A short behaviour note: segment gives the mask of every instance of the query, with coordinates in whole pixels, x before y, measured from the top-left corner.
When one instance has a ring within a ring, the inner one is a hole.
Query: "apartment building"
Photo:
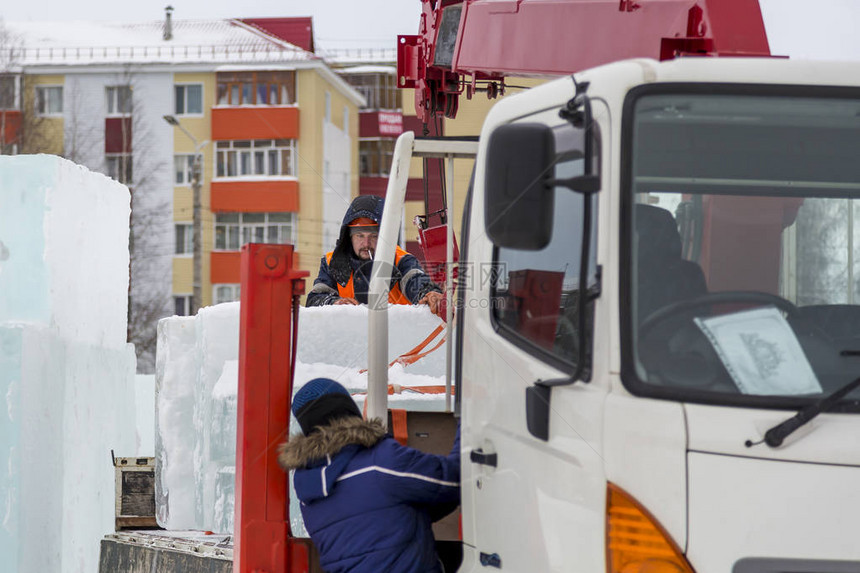
[[[315,274],[321,254],[329,248],[347,203],[359,192],[359,110],[366,100],[314,52],[310,18],[246,20],[174,20],[169,10],[164,20],[143,23],[51,22],[6,23],[1,31],[8,39],[0,56],[0,153],[54,152],[127,184],[132,193],[130,340],[137,345],[141,372],[153,369],[156,319],[173,314],[190,314],[194,289],[194,201],[195,159],[199,158],[199,207],[201,227],[200,288],[202,306],[239,299],[239,249],[247,242],[294,243],[299,266]]]

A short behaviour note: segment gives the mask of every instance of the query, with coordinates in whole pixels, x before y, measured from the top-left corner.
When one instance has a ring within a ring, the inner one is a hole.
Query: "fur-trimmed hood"
[[[355,456],[361,451],[374,446],[386,436],[380,420],[365,421],[359,417],[350,416],[335,420],[324,426],[318,426],[309,436],[293,436],[290,441],[280,446],[279,463],[285,470],[294,469],[293,482],[298,499],[305,504],[328,497],[335,487],[338,480]]]
[[[283,469],[288,470],[303,468],[325,460],[327,456],[333,456],[349,445],[355,445],[367,448],[371,447],[385,437],[386,433],[379,419],[368,421],[355,417],[347,417],[335,420],[325,426],[320,426],[308,436],[300,435],[292,435],[289,441],[282,444],[279,448],[279,454],[278,461]]]

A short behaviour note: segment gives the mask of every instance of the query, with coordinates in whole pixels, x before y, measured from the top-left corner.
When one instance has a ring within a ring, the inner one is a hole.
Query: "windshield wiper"
[[[860,386],[860,378],[858,378],[821,399],[806,406],[798,411],[796,415],[769,429],[765,434],[764,439],[758,442],[746,441],[744,446],[751,447],[763,442],[772,448],[779,447],[790,434],[810,421],[821,413],[828,411],[846,395]]]

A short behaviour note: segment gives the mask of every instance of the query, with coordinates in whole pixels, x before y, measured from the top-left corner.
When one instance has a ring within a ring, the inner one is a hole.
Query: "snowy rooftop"
[[[12,39],[13,53],[3,59],[21,66],[44,65],[73,65],[146,63],[222,63],[291,62],[315,60],[314,54],[237,20],[222,19],[218,20],[173,20],[173,39],[164,41],[164,20],[135,23],[79,21],[69,22],[7,22],[5,25]]]
[[[338,73],[345,75],[358,74],[367,74],[374,73],[396,75],[397,71],[395,66],[371,65],[356,65],[358,66],[353,66],[338,68]]]
[[[344,42],[318,42],[316,53],[321,56],[332,65],[337,67],[347,65],[370,64],[390,64],[397,61],[396,47],[365,46],[361,47],[349,46]]]

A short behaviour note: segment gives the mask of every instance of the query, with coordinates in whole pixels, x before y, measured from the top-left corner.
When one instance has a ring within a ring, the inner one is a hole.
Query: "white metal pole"
[[[446,203],[448,211],[447,215],[446,258],[446,282],[445,286],[446,308],[446,352],[445,406],[446,412],[452,412],[452,397],[453,345],[453,331],[454,309],[453,282],[453,228],[454,224],[453,215],[453,185],[454,159],[453,155],[446,155],[447,167],[446,173],[447,179],[446,187],[447,199]]]
[[[388,320],[387,313],[389,286],[391,281],[396,244],[405,197],[414,140],[414,132],[404,132],[396,141],[386,193],[384,211],[380,227],[377,249],[375,253],[368,293],[369,318],[368,323],[368,374],[367,419],[378,418],[387,427],[388,393]]]

